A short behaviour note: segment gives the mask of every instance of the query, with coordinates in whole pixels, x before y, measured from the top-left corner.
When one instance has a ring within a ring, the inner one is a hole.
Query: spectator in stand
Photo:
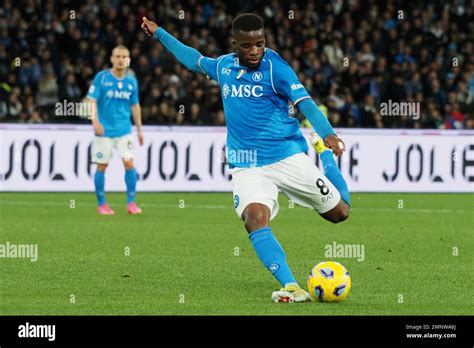
[[[66,100],[72,102],[76,102],[81,100],[83,96],[80,88],[76,81],[76,77],[75,77],[74,73],[70,72],[66,75],[63,85],[61,87],[59,95],[60,95],[60,100]]]
[[[59,100],[58,95],[59,90],[55,75],[51,64],[49,63],[45,65],[43,74],[38,83],[38,86],[36,96],[37,105],[41,108],[46,111],[52,111],[54,104]]]

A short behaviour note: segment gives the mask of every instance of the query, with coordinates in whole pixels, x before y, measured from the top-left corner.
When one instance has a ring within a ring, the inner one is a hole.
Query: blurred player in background
[[[284,288],[272,293],[272,300],[276,302],[310,302],[309,294],[299,286],[287,263],[285,253],[273,234],[268,222],[278,213],[278,189],[282,191],[295,203],[313,209],[326,219],[335,223],[348,219],[350,202],[348,188],[335,162],[332,152],[338,156],[344,152],[344,143],[338,138],[329,122],[316,105],[287,62],[271,49],[265,47],[263,20],[258,15],[248,13],[237,16],[233,21],[232,28],[234,53],[221,56],[216,59],[205,57],[193,48],[186,46],[153,22],[143,17],[142,29],[149,35],[157,39],[184,65],[192,71],[205,74],[219,83],[225,112],[227,129],[227,149],[229,165],[233,179],[234,207],[239,217],[243,220],[251,242],[260,260]],[[322,139],[312,139],[323,163],[324,176],[305,153],[308,149],[297,120],[289,116],[288,100],[295,104],[311,123],[315,131]],[[234,154],[249,153],[256,154],[255,158],[242,161]]]
[[[114,215],[115,213],[106,202],[105,193],[105,172],[112,154],[114,147],[123,161],[125,169],[125,180],[127,191],[127,210],[129,214],[140,214],[142,211],[135,202],[137,175],[133,161],[133,153],[134,145],[131,133],[132,129],[131,116],[137,129],[139,145],[143,145],[142,123],[138,92],[138,83],[135,77],[126,72],[130,63],[130,52],[125,46],[119,45],[113,49],[111,57],[112,68],[98,72],[95,77],[87,95],[88,101],[93,104],[92,122],[95,136],[92,147],[92,162],[98,164],[94,179],[99,214],[106,215]]]

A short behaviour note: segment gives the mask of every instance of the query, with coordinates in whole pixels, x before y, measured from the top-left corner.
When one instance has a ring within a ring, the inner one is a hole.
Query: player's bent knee
[[[134,166],[133,161],[129,160],[128,161],[124,160],[124,167],[127,169],[132,169]]]
[[[347,220],[349,217],[349,209],[346,204],[345,207],[346,208],[341,209],[340,214],[339,212],[339,217],[338,222],[341,222]]]
[[[328,212],[326,213],[321,214],[322,217],[329,221],[333,223],[337,223],[342,222],[348,219],[349,215],[349,208],[347,204],[341,200],[337,206]]]
[[[106,171],[108,165],[106,164],[97,164],[97,170],[102,171],[100,172],[105,172],[105,169]]]
[[[344,205],[339,207],[339,208],[334,215],[332,220],[331,221],[331,222],[336,223],[342,222],[348,219],[349,215],[349,209],[345,203]]]
[[[253,203],[247,206],[242,215],[246,229],[249,233],[262,228],[268,226],[270,214],[270,211],[268,207],[263,204]]]
[[[335,223],[343,222],[344,221],[348,219],[349,215],[349,208],[346,203],[342,204],[340,209],[338,210],[337,217]]]

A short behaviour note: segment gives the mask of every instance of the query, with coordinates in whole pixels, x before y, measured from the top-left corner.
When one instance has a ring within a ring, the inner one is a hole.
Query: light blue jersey
[[[97,73],[88,92],[87,97],[96,100],[99,122],[104,126],[104,137],[120,137],[131,133],[131,106],[139,103],[138,88],[138,82],[134,76],[127,74],[124,78],[120,79],[116,77],[112,74],[111,69],[107,69]]]
[[[264,56],[258,69],[250,69],[239,64],[238,59],[235,53],[224,55],[216,59],[205,57],[199,58],[199,65],[205,74],[219,83],[226,117],[226,123],[228,132],[227,141],[227,156],[230,168],[241,167],[262,166],[277,162],[297,153],[306,152],[308,148],[305,139],[301,133],[298,120],[289,115],[288,100],[295,105],[302,100],[311,98],[288,63],[273,50],[266,48]]]

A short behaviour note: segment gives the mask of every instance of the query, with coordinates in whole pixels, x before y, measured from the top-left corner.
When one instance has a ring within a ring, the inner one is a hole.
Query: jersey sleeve
[[[218,59],[211,58],[203,56],[199,58],[198,63],[199,66],[204,74],[206,74],[210,79],[217,80],[217,63]]]
[[[132,93],[130,101],[130,105],[134,105],[139,104],[139,91],[138,82],[136,78],[133,78],[133,83],[134,87]]]
[[[100,98],[101,90],[101,85],[100,81],[101,75],[97,74],[94,78],[94,79],[89,89],[87,94],[87,98],[91,98],[92,99],[97,100]]]
[[[102,91],[100,80],[102,75],[96,74],[92,83],[87,92],[87,98],[92,98],[90,99],[98,100],[100,97],[101,89]]]
[[[272,63],[272,79],[275,91],[289,100],[295,105],[302,100],[306,99],[311,97],[303,85],[298,78],[294,71],[287,62],[280,58],[276,61]]]

